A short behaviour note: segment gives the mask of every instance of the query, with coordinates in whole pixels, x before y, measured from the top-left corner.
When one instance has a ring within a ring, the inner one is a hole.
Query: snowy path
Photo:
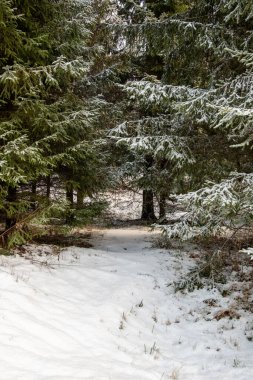
[[[47,261],[48,266],[39,265],[19,257],[0,257],[0,380],[93,380],[218,380],[249,380],[253,378],[253,343],[247,340],[244,333],[248,315],[244,314],[240,320],[213,319],[214,313],[231,303],[231,299],[224,298],[216,291],[201,290],[188,294],[175,293],[167,284],[174,280],[192,264],[184,255],[177,251],[169,252],[152,248],[149,241],[150,237],[145,229],[133,229],[116,229],[99,232],[93,249],[72,248],[62,252],[59,258],[37,253],[35,259],[43,262]],[[217,299],[217,306],[211,308],[203,301],[212,298]]]

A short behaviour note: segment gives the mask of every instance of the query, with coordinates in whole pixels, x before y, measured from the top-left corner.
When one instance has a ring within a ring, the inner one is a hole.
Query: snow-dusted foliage
[[[151,56],[155,54],[164,57],[164,74],[161,80],[148,75],[142,80],[128,82],[126,89],[130,103],[144,115],[141,119],[126,121],[113,130],[111,135],[121,143],[128,144],[129,148],[165,158],[172,168],[182,169],[186,164],[185,181],[191,183],[191,177],[198,175],[198,190],[195,182],[194,191],[178,197],[178,201],[184,205],[186,212],[179,223],[162,228],[169,237],[178,237],[185,239],[200,235],[205,236],[216,233],[224,228],[238,227],[252,222],[253,186],[251,150],[253,139],[252,123],[253,119],[253,55],[252,44],[253,40],[252,5],[250,1],[218,0],[211,3],[204,0],[200,0],[184,14],[157,20],[146,18],[143,23],[125,26],[126,36],[130,35],[131,48],[141,55],[145,52]],[[174,59],[189,77],[172,76],[171,67],[177,70]],[[203,164],[206,155],[206,168]],[[215,168],[215,161],[220,163]]]
[[[48,203],[43,187],[36,185],[41,181],[48,180],[47,198],[50,194],[51,178],[57,178],[61,187],[74,189],[83,195],[85,191],[90,195],[105,184],[105,156],[101,157],[102,147],[98,141],[102,135],[101,118],[107,103],[93,79],[95,75],[99,76],[101,70],[97,64],[100,54],[105,55],[102,35],[97,36],[94,31],[100,24],[100,19],[108,3],[103,1],[99,3],[88,0],[29,1],[3,0],[0,5],[0,169],[0,207],[2,220],[14,215],[13,224],[22,219],[25,211],[29,213],[33,209]],[[29,186],[33,186],[33,195],[29,194]],[[107,66],[103,65],[102,69],[106,70]]]
[[[233,142],[235,146],[241,146],[250,145],[253,139],[253,135],[251,126],[253,114],[252,108],[253,104],[253,79],[252,68],[253,53],[241,52],[228,52],[239,59],[247,68],[245,72],[230,81],[218,84],[216,88],[207,89],[193,88],[185,86],[173,86],[165,85],[143,81],[129,84],[128,89],[130,99],[141,105],[146,109],[159,110],[162,112],[170,112],[170,119],[173,124],[177,122],[182,123],[188,118],[199,124],[203,123],[207,123],[214,128],[225,128],[229,139]]]
[[[225,0],[221,0],[219,5],[220,5],[221,9],[222,7],[226,13],[225,22],[234,22],[238,23],[241,21],[246,22],[252,19],[253,17],[253,10],[251,1],[245,0],[228,0],[230,1]]]
[[[126,122],[122,123],[111,131],[110,136],[117,141],[118,144],[125,144],[133,151],[137,151],[141,154],[151,154],[157,159],[165,159],[171,161],[177,169],[188,163],[193,163],[194,159],[189,148],[187,137],[179,134],[180,122],[176,123],[175,119],[171,119],[167,114],[156,117],[149,117],[138,120]]]
[[[88,20],[92,10],[87,1],[66,1],[63,8],[59,11],[64,2],[56,4],[35,2],[31,10],[27,4],[18,4],[16,9],[12,3],[5,1],[2,5],[2,10],[6,23],[1,24],[2,32],[6,40],[2,41],[3,52],[0,79],[0,92],[1,96],[0,111],[0,136],[2,143],[0,160],[1,164],[1,181],[7,185],[17,185],[47,174],[64,158],[64,150],[75,144],[73,139],[74,129],[79,130],[78,143],[81,137],[81,126],[87,130],[87,118],[90,124],[96,116],[95,107],[90,106],[94,100],[84,101],[74,93],[74,82],[87,75],[90,64],[87,54],[79,55],[80,47],[88,44],[89,39]],[[36,8],[38,14],[42,13],[48,14],[43,21],[40,33],[36,30]],[[10,45],[11,34],[8,38],[8,23],[12,23],[12,34],[22,35],[23,41],[17,39]],[[61,144],[61,149],[56,148],[56,144]],[[56,14],[60,15],[59,20],[55,19]],[[73,126],[70,139],[70,125]],[[23,24],[18,24],[22,18]]]
[[[145,80],[141,81],[129,82],[126,87],[127,92],[130,100],[136,102],[140,105],[147,109],[156,111],[161,112],[161,110],[168,111],[172,108],[171,105],[172,102],[177,102],[185,100],[185,101],[202,95],[205,91],[201,89],[197,88],[191,88],[186,86],[182,86],[166,85],[158,81],[153,82]]]
[[[217,184],[208,184],[203,188],[197,191],[180,196],[177,199],[185,205],[187,212],[179,223],[175,225],[162,228],[169,237],[179,237],[183,239],[191,238],[198,235],[205,236],[216,233],[224,227],[233,227],[238,228],[243,225],[249,225],[253,219],[252,209],[253,199],[253,176],[251,172],[242,174],[236,172],[231,174],[229,178]],[[252,124],[253,118],[252,105],[253,107],[253,78],[250,68],[251,64],[250,58],[247,65],[249,67],[244,74],[238,76],[234,79],[226,82],[216,88],[204,92],[201,95],[183,102],[179,102],[175,107],[183,113],[185,118],[190,118],[194,120],[197,126],[205,124],[214,129],[219,130],[226,136],[230,146],[237,150],[239,155],[244,155],[247,171],[252,171],[250,160],[253,138]],[[246,54],[243,54],[244,64],[246,63]],[[251,58],[251,53],[247,56]]]
[[[178,196],[177,199],[185,208],[186,212],[181,218],[180,222],[169,226],[163,226],[162,228],[169,238],[179,238],[185,240],[198,236],[208,236],[220,232],[225,228],[239,228],[252,223],[253,217],[253,174],[238,173],[234,173],[227,179],[217,184],[208,183],[205,187],[193,192]]]
[[[130,153],[130,157],[127,164],[124,164],[124,172],[130,176],[133,183],[133,178],[137,179],[137,187],[144,189],[152,190],[159,197],[163,190],[167,191],[168,185],[172,188],[174,185],[174,180],[177,172],[183,171],[185,167],[193,165],[195,159],[191,151],[187,130],[180,114],[172,112],[171,103],[177,99],[182,99],[183,96],[187,97],[188,92],[188,88],[175,88],[172,86],[166,86],[158,81],[147,81],[129,82],[123,87],[128,99],[130,108],[132,107],[134,117],[120,124],[110,131],[110,138],[115,142],[118,147],[126,147]],[[135,118],[136,114],[140,117]]]
[[[204,122],[216,129],[222,129],[226,134],[232,145],[236,147],[244,147],[252,144],[253,137],[252,130],[252,118],[253,114],[252,110],[253,102],[253,77],[251,69],[247,69],[244,73],[231,80],[218,85],[215,89],[212,89],[201,92],[194,97],[190,97],[185,101],[178,102],[175,106],[179,112],[183,113],[185,117],[194,118],[194,121],[200,124]],[[251,66],[250,59],[247,66]],[[250,53],[249,58],[252,59]]]
[[[139,55],[145,48],[146,43],[146,38],[148,38],[149,48],[156,52],[158,46],[165,50],[175,48],[179,43],[187,38],[187,39],[195,41],[196,46],[206,49],[211,49],[215,53],[222,52],[225,48],[233,46],[234,48],[238,47],[238,42],[232,30],[221,25],[213,23],[207,23],[188,20],[183,20],[180,18],[171,18],[164,20],[152,20],[147,19],[143,24],[137,24],[125,25],[123,29],[121,24],[117,28],[124,33],[124,37],[129,41],[129,47],[139,50]]]

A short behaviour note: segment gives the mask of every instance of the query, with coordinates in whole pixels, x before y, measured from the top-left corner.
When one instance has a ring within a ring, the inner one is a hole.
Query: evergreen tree
[[[179,167],[193,160],[189,156],[189,150],[185,145],[185,138],[178,138],[175,145],[175,127],[171,133],[172,137],[168,135],[170,128],[169,112],[168,107],[159,108],[145,104],[145,97],[155,96],[155,88],[159,86],[159,81],[155,79],[154,74],[161,79],[164,72],[164,54],[159,42],[154,50],[152,37],[149,29],[150,25],[156,25],[159,30],[160,21],[157,17],[169,17],[177,11],[186,10],[186,4],[180,1],[158,2],[140,2],[137,7],[136,2],[131,2],[132,6],[131,19],[127,18],[128,25],[119,28],[127,42],[126,48],[131,58],[131,66],[134,67],[128,78],[130,80],[134,77],[146,77],[140,82],[129,82],[124,89],[130,100],[130,113],[127,117],[128,121],[112,131],[111,135],[121,143],[128,144],[129,148],[134,154],[138,164],[133,161],[131,167],[131,176],[143,191],[143,202],[142,219],[155,219],[153,200],[154,193],[157,197],[160,207],[159,218],[165,218],[165,200],[173,186],[173,176]],[[174,168],[170,161],[169,156],[175,162],[179,154],[180,158]],[[142,9],[142,18],[136,18],[135,15]],[[174,151],[173,150],[179,141],[179,147]],[[160,140],[163,135],[163,141]],[[130,168],[127,164],[128,171]],[[140,97],[138,93],[140,89]]]
[[[190,97],[184,102],[178,102],[176,110],[184,115],[184,119],[196,124],[197,128],[208,128],[215,134],[219,133],[223,138],[225,155],[229,145],[231,165],[226,166],[222,160],[223,180],[217,184],[217,169],[209,176],[209,180],[203,188],[179,197],[180,201],[185,205],[187,212],[180,222],[172,227],[164,228],[169,237],[179,237],[185,239],[200,235],[205,236],[219,232],[225,227],[238,229],[252,223],[252,168],[251,133],[250,122],[251,118],[252,96],[251,54],[252,48],[252,12],[249,12],[249,2],[245,1],[238,4],[231,1],[216,3],[216,13],[223,16],[223,22],[213,26],[233,34],[233,39],[227,41],[220,39],[218,47],[214,45],[214,50],[219,60],[229,67],[228,74],[221,70],[219,75],[213,85],[202,89],[198,89],[198,93]]]
[[[96,93],[87,95],[81,90],[82,82],[88,82],[94,63],[97,58],[101,48],[93,42],[93,29],[96,22],[95,4],[88,1],[70,0],[53,2],[49,0],[37,1],[10,1],[4,0],[1,4],[1,39],[0,84],[1,102],[0,106],[1,192],[0,208],[6,219],[6,229],[12,227],[31,207],[30,198],[19,195],[21,189],[28,183],[33,183],[33,194],[36,190],[36,182],[58,173],[67,186],[83,187],[87,179],[87,193],[102,185],[102,161],[99,157],[98,145],[95,141],[100,137],[99,122],[105,107],[105,101]],[[96,178],[95,171],[100,171],[99,180]]]
[[[249,170],[249,152],[231,148],[230,136],[224,132],[224,126],[229,124],[228,120],[233,114],[233,138],[238,122],[238,114],[233,107],[228,113],[228,103],[238,101],[240,95],[247,102],[245,82],[250,78],[247,72],[245,79],[245,66],[250,64],[249,58],[252,41],[251,13],[247,1],[241,3],[217,1],[208,2],[200,0],[190,4],[184,3],[184,12],[177,15],[155,19],[148,17],[140,23],[134,23],[121,29],[133,50],[141,52],[141,55],[160,55],[163,63],[163,70],[159,81],[149,77],[128,84],[127,88],[130,98],[139,109],[141,118],[127,122],[114,131],[115,137],[129,143],[129,147],[147,152],[147,146],[153,157],[159,153],[162,157],[163,166],[168,167],[170,172],[165,181],[165,188],[160,187],[160,191],[165,193],[192,190],[198,188],[208,180],[216,181],[220,180],[233,171],[244,168]],[[204,221],[197,218],[194,223],[191,216],[188,224],[183,220],[183,226],[204,225]],[[167,231],[178,230],[180,225],[172,228],[168,227]],[[185,227],[181,235],[188,236]],[[238,89],[238,93],[232,90],[235,84]],[[188,203],[193,205],[191,196]],[[207,204],[203,195],[203,204]],[[217,207],[213,213],[217,215]],[[199,198],[196,197],[196,207]],[[195,212],[194,206],[191,215]]]

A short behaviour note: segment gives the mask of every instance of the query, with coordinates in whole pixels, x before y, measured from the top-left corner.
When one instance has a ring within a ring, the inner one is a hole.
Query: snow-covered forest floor
[[[144,226],[102,230],[93,230],[92,235],[93,248],[68,248],[58,252],[47,246],[28,246],[23,256],[0,257],[0,380],[75,380],[79,379],[110,380],[218,380],[248,380],[253,378],[252,352],[253,348],[253,315],[240,309],[240,319],[214,318],[225,310],[232,310],[235,303],[236,290],[224,296],[216,289],[202,289],[189,293],[174,292],[173,286],[168,286],[195,265],[194,255],[189,255],[180,249],[168,250],[153,248],[152,243],[153,234]],[[226,283],[227,288],[232,284]]]

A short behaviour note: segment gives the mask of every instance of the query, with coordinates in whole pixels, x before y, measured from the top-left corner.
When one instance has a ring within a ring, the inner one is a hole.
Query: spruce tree
[[[128,120],[120,125],[111,132],[111,136],[118,141],[118,144],[127,144],[137,160],[138,164],[133,163],[131,173],[134,180],[143,191],[143,202],[142,219],[155,219],[153,200],[155,194],[160,207],[159,216],[161,220],[165,217],[165,204],[166,198],[173,187],[173,175],[178,172],[178,168],[192,160],[189,156],[189,150],[185,143],[185,138],[178,138],[175,144],[175,129],[171,132],[172,136],[168,136],[170,125],[168,106],[161,108],[145,103],[145,98],[155,95],[155,88],[159,86],[159,81],[164,75],[164,53],[161,46],[161,42],[157,43],[154,49],[152,32],[150,32],[150,24],[160,30],[160,18],[169,17],[176,12],[180,12],[186,9],[186,4],[180,1],[160,2],[131,2],[131,7],[125,6],[123,1],[122,8],[126,11],[131,8],[131,18],[126,17],[127,23],[125,27],[119,26],[119,30],[126,40],[126,49],[130,57],[132,69],[128,77],[128,84],[123,88],[130,101]],[[142,81],[137,83],[136,79],[131,83],[133,77],[138,78],[145,77]],[[175,162],[180,155],[179,161],[173,166],[170,161],[170,157]],[[179,142],[179,147],[172,151]],[[121,8],[119,12],[124,14]]]
[[[250,129],[252,81],[251,73],[252,29],[252,14],[248,1],[237,3],[232,1],[216,3],[215,12],[217,19],[213,26],[207,25],[208,32],[213,39],[211,46],[216,57],[216,61],[220,63],[220,67],[216,67],[208,77],[213,81],[204,88],[198,88],[196,93],[186,99],[175,104],[176,110],[183,114],[183,119],[195,124],[199,128],[207,130],[212,138],[220,134],[223,143],[220,160],[223,171],[217,174],[217,168],[209,176],[209,181],[205,183],[203,187],[178,198],[186,207],[187,212],[180,222],[174,226],[165,228],[165,232],[171,237],[178,237],[186,239],[196,236],[207,236],[218,233],[225,227],[229,229],[239,229],[252,223],[252,168],[251,133]],[[225,35],[230,34],[232,39],[220,38],[218,45],[214,38],[216,28]],[[216,153],[219,142],[215,147],[213,143],[212,151]],[[231,152],[225,163],[226,152]]]
[[[133,50],[141,56],[160,56],[163,63],[163,72],[155,79],[147,76],[143,79],[128,83],[127,90],[130,99],[139,111],[140,118],[126,122],[113,132],[117,138],[128,142],[129,146],[144,152],[148,149],[155,157],[159,151],[164,166],[164,159],[169,170],[164,189],[160,185],[160,190],[170,193],[197,189],[207,181],[220,181],[231,172],[250,170],[250,151],[239,149],[238,144],[231,144],[231,139],[242,138],[242,121],[240,133],[238,127],[239,114],[243,113],[241,105],[249,104],[248,96],[250,87],[250,62],[252,43],[252,28],[249,2],[245,1],[241,3],[217,1],[209,2],[201,0],[189,4],[185,3],[177,15],[163,15],[159,20],[148,16],[145,20],[127,25],[121,30]],[[197,213],[195,212],[200,198],[193,192],[191,196],[179,199],[188,199],[188,204],[192,206],[182,222],[181,236],[188,237],[187,228],[194,230],[196,226],[204,226],[210,215],[202,209]],[[179,235],[180,225],[166,228],[170,236]],[[220,201],[212,214],[217,217],[217,211],[222,209]],[[242,98],[240,105],[237,110],[233,107],[229,108],[231,104],[238,102]],[[207,203],[204,191],[202,192],[203,205],[211,204],[211,199]],[[228,212],[221,222],[210,224],[221,226],[228,216]],[[202,231],[211,231],[211,228],[198,228]],[[245,147],[249,140],[240,143]],[[200,218],[201,213],[208,217]],[[218,191],[214,184],[214,192]],[[239,89],[234,91],[234,86]]]
[[[99,131],[99,121],[104,110],[106,102],[96,93],[85,94],[82,90],[82,82],[88,83],[92,74],[92,68],[101,48],[93,42],[93,31],[96,20],[93,4],[88,1],[71,0],[54,2],[47,0],[30,2],[17,0],[1,2],[1,45],[0,90],[1,94],[0,115],[1,169],[1,209],[6,221],[6,229],[10,228],[31,209],[31,198],[19,193],[31,182],[33,190],[32,198],[34,203],[37,182],[44,178],[57,177],[68,187],[73,185],[77,188],[87,180],[88,193],[101,186],[103,174],[99,175],[100,183],[96,177],[96,171],[103,171],[96,141],[101,135]]]

